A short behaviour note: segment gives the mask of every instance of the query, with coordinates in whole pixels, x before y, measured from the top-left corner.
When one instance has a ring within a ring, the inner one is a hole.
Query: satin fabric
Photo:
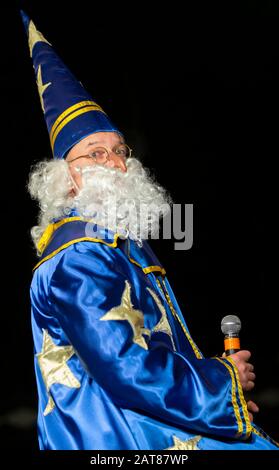
[[[116,132],[122,135],[106,114],[85,89],[82,84],[72,73],[64,63],[51,45],[36,28],[34,24],[25,12],[21,11],[22,20],[26,30],[32,59],[45,119],[50,137],[54,158],[59,159],[63,159],[70,148],[74,145],[87,136],[96,132]]]
[[[167,278],[162,273],[162,267],[146,241],[141,248],[133,241],[119,239],[115,247],[107,246],[116,238],[114,233],[105,243],[90,241],[74,241],[82,238],[82,229],[73,222],[62,225],[54,235],[34,274],[31,286],[32,321],[35,355],[35,367],[39,398],[38,417],[39,446],[43,450],[67,449],[72,450],[118,450],[136,449],[155,450],[174,448],[175,439],[184,442],[197,436],[202,436],[197,445],[197,449],[231,450],[276,449],[274,442],[259,429],[251,428],[236,369],[229,360],[204,357],[193,341]],[[73,354],[67,361],[67,367],[56,362],[64,374],[60,382],[53,379],[47,391],[46,377],[56,373],[49,357],[40,361],[46,331],[53,348],[73,347]],[[126,319],[112,319],[119,305],[127,309]],[[50,398],[54,401],[52,410],[46,414],[45,410]],[[64,385],[73,378],[79,383],[80,387]],[[144,324],[135,323],[136,315],[144,320]],[[158,268],[148,273],[150,266]],[[166,316],[162,328],[163,311]],[[66,245],[63,249],[63,232]],[[72,232],[73,243],[69,245]],[[122,297],[126,291],[125,303]]]

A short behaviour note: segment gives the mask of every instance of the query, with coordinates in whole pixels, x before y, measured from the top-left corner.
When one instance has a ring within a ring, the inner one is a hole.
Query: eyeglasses
[[[131,157],[132,151],[132,149],[126,144],[121,144],[116,146],[111,150],[109,150],[104,147],[97,147],[92,150],[89,154],[76,157],[68,162],[69,163],[70,163],[80,158],[89,158],[93,159],[95,163],[99,164],[103,164],[107,162],[110,158],[110,153],[112,152],[118,156],[124,158],[122,159],[126,160]]]

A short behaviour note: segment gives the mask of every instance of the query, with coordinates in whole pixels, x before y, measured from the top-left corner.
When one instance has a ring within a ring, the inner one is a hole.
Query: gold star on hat
[[[124,291],[121,298],[121,303],[118,307],[114,307],[99,319],[103,321],[112,320],[124,320],[128,321],[133,331],[133,342],[137,344],[143,348],[147,350],[148,348],[145,338],[142,335],[144,334],[150,336],[150,330],[145,328],[144,327],[144,318],[143,313],[139,310],[134,309],[131,299],[131,287],[128,281],[125,281],[125,286]]]
[[[43,112],[45,112],[44,106],[43,95],[43,94],[47,88],[51,85],[51,82],[44,84],[43,85],[42,78],[41,64],[38,68],[37,77],[37,83],[40,99]]]
[[[43,330],[43,344],[41,353],[36,354],[42,375],[48,394],[49,399],[43,414],[45,416],[51,412],[55,405],[53,399],[49,394],[49,390],[52,384],[56,383],[73,388],[80,388],[80,382],[75,377],[66,363],[75,353],[75,352],[72,346],[57,346],[53,341],[47,330]]]
[[[33,48],[37,42],[44,42],[50,45],[51,45],[44,37],[36,28],[32,20],[31,20],[29,24],[28,32],[28,36],[29,40],[28,40],[30,52],[30,56],[32,56]]]

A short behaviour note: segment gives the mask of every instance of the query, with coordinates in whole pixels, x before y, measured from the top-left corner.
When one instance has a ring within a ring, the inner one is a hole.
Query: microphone
[[[239,333],[241,329],[241,322],[239,318],[235,315],[227,315],[222,319],[221,324],[221,329],[224,335],[225,335],[224,340],[224,346],[226,357],[240,350],[240,344]]]
[[[238,316],[234,315],[227,315],[222,319],[221,324],[221,329],[224,335],[225,335],[224,340],[224,347],[226,356],[233,354],[240,350],[240,344],[239,333],[241,329],[241,322]],[[247,403],[249,400],[249,392],[244,391],[244,397]]]

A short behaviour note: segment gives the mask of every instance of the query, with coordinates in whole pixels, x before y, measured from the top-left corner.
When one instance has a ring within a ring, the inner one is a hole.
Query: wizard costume
[[[169,282],[165,270],[145,240],[141,246],[129,237],[99,226],[92,220],[86,220],[73,211],[68,218],[55,221],[47,228],[38,245],[41,256],[35,268],[31,287],[32,321],[35,355],[35,368],[39,399],[38,420],[39,445],[42,450],[139,450],[192,450],[276,449],[276,443],[259,428],[250,423],[237,369],[230,358],[205,358],[192,339]],[[27,33],[42,105],[55,158],[64,158],[71,147],[88,135],[97,132],[119,132],[102,109],[91,97],[63,63],[49,43],[35,27],[26,14],[22,14]]]

